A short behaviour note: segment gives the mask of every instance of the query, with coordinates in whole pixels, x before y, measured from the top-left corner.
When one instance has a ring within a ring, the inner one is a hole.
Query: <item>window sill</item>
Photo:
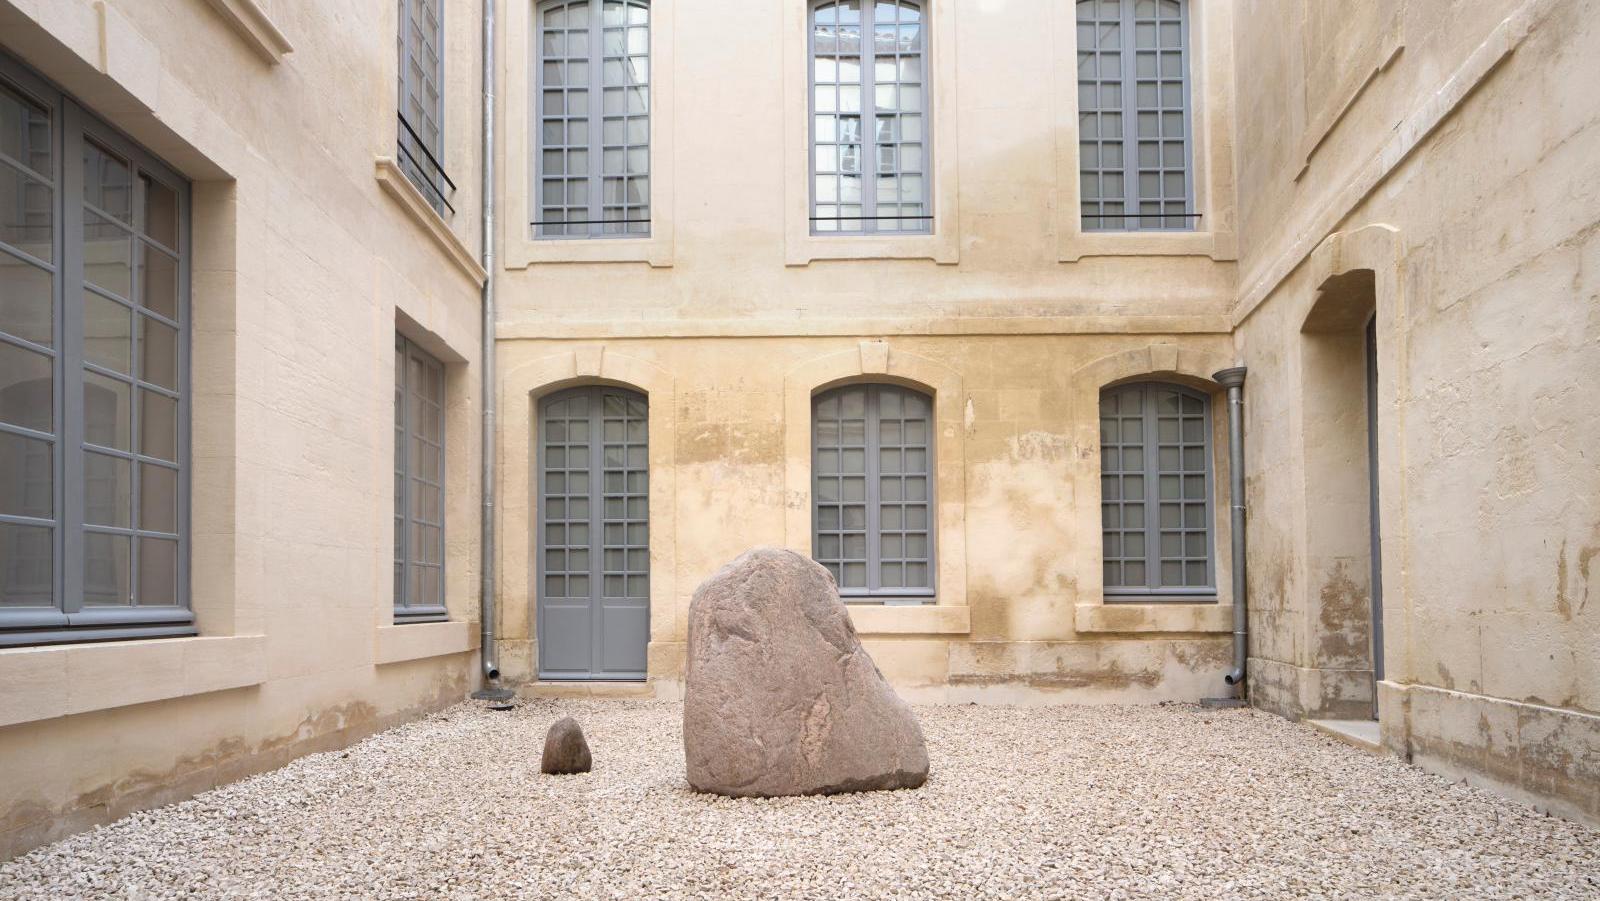
[[[289,41],[256,0],[209,0],[210,4],[233,30],[269,65],[279,65],[282,56],[292,52],[293,48]]]
[[[0,651],[0,727],[260,684],[266,677],[266,638],[262,635],[159,639],[6,649]]]
[[[410,623],[382,626],[376,630],[374,663],[379,666],[402,662],[468,652],[478,649],[478,630],[475,624],[467,621],[449,621],[428,623]]]
[[[525,268],[532,265],[559,263],[644,263],[656,268],[672,267],[672,247],[669,239],[658,234],[663,230],[659,221],[654,226],[655,234],[645,237],[536,238],[526,235],[519,241],[508,241],[506,265],[510,269]]]
[[[942,605],[935,603],[911,604],[877,604],[847,603],[846,607],[858,633],[864,636],[966,634],[970,633],[970,608],[966,606]]]
[[[1237,241],[1232,233],[1194,232],[1071,232],[1060,244],[1058,262],[1076,262],[1085,257],[1128,256],[1204,256],[1218,261],[1237,260]]]
[[[375,178],[384,192],[394,199],[409,216],[445,254],[458,269],[480,287],[486,282],[486,273],[474,255],[465,246],[392,158],[379,156],[375,162]]]
[[[1153,603],[1092,603],[1078,604],[1075,609],[1075,630],[1079,633],[1227,633],[1232,631],[1233,606],[1214,602],[1175,601]]]
[[[873,235],[823,236],[807,234],[787,240],[785,265],[790,266],[805,266],[816,261],[861,260],[931,260],[940,264],[950,265],[959,263],[959,249],[950,228],[943,233],[911,235]]]

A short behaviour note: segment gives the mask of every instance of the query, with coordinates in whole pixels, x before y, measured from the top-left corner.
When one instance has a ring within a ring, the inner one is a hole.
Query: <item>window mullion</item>
[[[1159,549],[1160,527],[1159,517],[1160,507],[1160,480],[1161,472],[1159,462],[1160,440],[1158,427],[1159,418],[1153,390],[1148,386],[1140,387],[1144,437],[1145,506],[1145,552],[1146,584],[1154,589],[1162,586],[1160,567],[1161,557]]]
[[[1190,50],[1192,39],[1190,32],[1190,4],[1182,3],[1180,10],[1180,54],[1183,89],[1182,93],[1184,138],[1184,169],[1185,187],[1184,210],[1185,214],[1197,214],[1197,195],[1193,156],[1195,137],[1193,118],[1192,77]],[[1200,219],[1190,217],[1183,220],[1184,227],[1191,230],[1199,230]],[[1215,586],[1215,578],[1210,582]]]
[[[590,610],[590,672],[598,670],[603,660],[603,600],[605,596],[603,559],[607,544],[604,532],[607,519],[603,505],[604,498],[603,483],[605,474],[604,455],[604,388],[592,387],[585,390],[589,398],[587,414],[587,432],[589,459],[589,498],[588,521],[590,577],[588,599]],[[622,547],[626,548],[626,525],[623,525],[624,539]],[[592,6],[599,7],[600,2],[593,2]]]
[[[861,52],[859,60],[862,99],[861,104],[862,156],[861,163],[862,217],[862,232],[875,233],[879,231],[876,210],[878,139],[876,125],[877,110],[875,100],[877,48],[876,41],[875,0],[861,3]],[[875,397],[875,391],[869,395]]]
[[[864,493],[866,508],[867,548],[867,587],[870,594],[881,591],[881,499],[879,463],[879,386],[872,385],[867,387],[865,401],[864,441],[866,482]]]
[[[411,532],[411,504],[410,457],[412,438],[410,418],[410,343],[402,337],[398,351],[400,357],[399,414],[401,435],[398,466],[401,478],[398,501],[401,526],[399,557],[401,568],[400,593],[396,600],[396,605],[403,608],[410,606]]]
[[[82,477],[84,462],[82,443],[84,439],[82,305],[69,300],[81,296],[84,276],[83,216],[83,168],[66,163],[81,158],[83,137],[82,114],[73,102],[63,100],[61,105],[62,169],[58,202],[62,220],[64,258],[58,270],[62,285],[57,321],[61,326],[60,346],[57,356],[61,415],[57,425],[60,469],[56,475],[64,483],[63,504],[58,521],[62,534],[59,546],[62,551],[58,566],[62,574],[60,606],[69,617],[83,609],[84,514],[85,488]]]
[[[589,4],[589,17],[587,64],[589,80],[588,101],[588,177],[590,184],[586,219],[590,222],[582,228],[588,238],[604,234],[603,218],[604,158],[603,128],[604,124],[604,39],[603,0],[592,0]]]
[[[1133,230],[1143,230],[1144,220],[1137,215],[1141,212],[1138,201],[1137,80],[1134,3],[1130,0],[1123,0],[1120,6],[1121,23],[1119,48],[1121,64],[1122,87],[1121,94],[1123,197],[1124,211],[1123,228],[1128,229],[1131,220]],[[1150,399],[1146,390],[1146,400]]]
[[[129,295],[134,311],[131,316],[132,356],[129,369],[132,380],[130,391],[130,450],[137,454],[141,449],[143,413],[139,387],[141,334],[143,330],[138,311],[144,304],[141,274],[145,266],[142,242],[138,224],[142,222],[142,203],[143,191],[139,190],[141,165],[130,159],[129,178],[130,205],[134,227],[130,245],[132,253],[130,272],[131,280]],[[142,517],[139,503],[142,468],[136,458],[130,464],[130,488],[133,501],[129,516],[132,532],[129,542],[130,564],[130,594],[134,607],[143,607],[140,576],[141,536]]]

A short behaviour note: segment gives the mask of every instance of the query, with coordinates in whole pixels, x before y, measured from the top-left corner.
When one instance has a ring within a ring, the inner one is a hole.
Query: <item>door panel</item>
[[[1382,583],[1379,499],[1378,419],[1377,411],[1378,387],[1376,332],[1376,317],[1368,322],[1366,333],[1366,369],[1370,527],[1372,650],[1374,681],[1384,680],[1383,588]],[[1375,712],[1377,692],[1374,684],[1373,698]]]
[[[564,391],[545,400],[540,407],[538,573],[539,672],[542,679],[578,680],[589,679],[634,680],[645,679],[649,595],[647,402],[643,396],[624,389],[596,386]]]

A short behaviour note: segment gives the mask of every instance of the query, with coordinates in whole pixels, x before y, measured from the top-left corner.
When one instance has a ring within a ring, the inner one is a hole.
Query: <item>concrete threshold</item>
[[[1320,731],[1354,747],[1373,753],[1382,753],[1382,747],[1379,723],[1375,720],[1307,720],[1310,725]]]
[[[654,687],[649,682],[597,681],[543,681],[524,684],[518,690],[521,697],[526,698],[636,698],[647,699],[655,697]]]

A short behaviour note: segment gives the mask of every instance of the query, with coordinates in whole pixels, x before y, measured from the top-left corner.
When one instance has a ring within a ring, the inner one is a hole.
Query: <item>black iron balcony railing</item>
[[[423,190],[429,201],[436,209],[442,205],[453,214],[455,210],[449,201],[445,189],[446,185],[452,195],[457,187],[402,113],[397,117],[402,132],[397,143],[402,159],[402,166],[415,183]]]

